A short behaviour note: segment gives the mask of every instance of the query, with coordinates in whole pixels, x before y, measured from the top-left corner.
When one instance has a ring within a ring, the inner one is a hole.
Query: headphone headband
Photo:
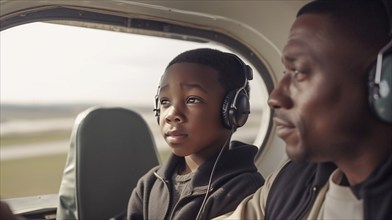
[[[236,109],[236,105],[235,105],[237,101],[237,99],[241,91],[245,91],[245,89],[248,83],[248,78],[245,78],[243,86],[238,89],[237,90],[234,97],[232,102],[231,107],[232,108]]]
[[[381,80],[383,57],[386,52],[390,49],[392,48],[392,38],[391,41],[380,50],[377,56],[376,70],[375,77],[374,81],[376,85],[380,84]]]

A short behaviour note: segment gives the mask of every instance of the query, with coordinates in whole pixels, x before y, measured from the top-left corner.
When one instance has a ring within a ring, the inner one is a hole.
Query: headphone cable
[[[203,210],[206,203],[206,201],[208,198],[209,193],[211,189],[213,175],[215,171],[215,169],[220,158],[223,153],[223,152],[226,147],[226,146],[231,138],[232,134],[234,133],[234,129],[232,129],[231,132],[230,136],[227,138],[218,155],[217,158],[216,158],[213,166],[211,172],[209,179],[206,195],[205,195],[202,203],[199,210],[197,215],[195,219],[195,220],[199,220],[201,216],[201,214]]]

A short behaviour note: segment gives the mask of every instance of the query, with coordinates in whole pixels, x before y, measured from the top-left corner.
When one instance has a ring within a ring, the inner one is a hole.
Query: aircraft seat
[[[142,117],[130,109],[111,107],[113,108],[93,107],[80,113],[77,117],[72,131],[70,147],[59,192],[59,202],[57,210],[56,219],[72,219],[91,220],[108,219],[125,210],[131,193],[140,177],[153,167],[159,164],[159,158],[154,140],[150,129]]]

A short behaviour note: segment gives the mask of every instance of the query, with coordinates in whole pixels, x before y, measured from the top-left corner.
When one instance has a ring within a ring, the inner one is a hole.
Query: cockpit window
[[[203,43],[103,30],[40,22],[36,22],[10,28],[1,32],[1,81],[1,115],[0,130],[1,134],[0,157],[0,194],[2,198],[9,198],[54,193],[58,192],[68,150],[71,131],[76,115],[80,112],[92,106],[116,106],[130,108],[140,113],[151,128],[162,162],[166,159],[170,151],[160,134],[153,111],[154,99],[160,77],[169,61],[180,53],[186,50],[203,47],[215,48],[224,51],[234,52],[229,47],[211,42]],[[254,68],[254,78],[251,82],[251,114],[246,125],[238,130],[233,138],[260,146],[260,131],[265,132],[268,122],[263,115],[266,110],[267,89],[260,76]]]

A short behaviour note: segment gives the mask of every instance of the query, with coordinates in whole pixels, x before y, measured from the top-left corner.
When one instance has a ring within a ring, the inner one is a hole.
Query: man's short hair
[[[380,0],[315,0],[305,5],[298,11],[297,16],[298,17],[304,14],[324,14],[330,16],[334,21],[334,25],[339,26],[342,31],[342,34],[348,34],[353,40],[358,42],[362,46],[366,46],[379,49],[386,44],[391,36],[388,36],[391,28],[391,19],[388,14],[389,8]]]

